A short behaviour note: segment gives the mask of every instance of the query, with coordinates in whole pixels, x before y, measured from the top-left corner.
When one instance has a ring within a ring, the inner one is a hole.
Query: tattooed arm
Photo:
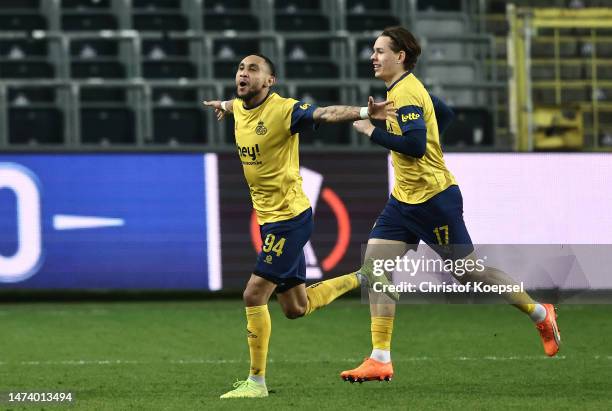
[[[361,119],[361,107],[351,106],[333,105],[335,106],[319,107],[313,112],[313,118],[316,123],[329,123],[355,121]],[[395,116],[395,110],[393,107],[393,102],[387,101],[376,103],[374,102],[371,96],[368,102],[368,114],[370,118],[377,120],[384,120],[389,116]]]

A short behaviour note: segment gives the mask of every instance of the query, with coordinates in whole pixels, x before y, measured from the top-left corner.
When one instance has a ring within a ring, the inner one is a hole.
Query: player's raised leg
[[[462,266],[478,267],[475,261],[476,257],[473,252],[474,248],[463,218],[463,200],[459,186],[451,186],[417,208],[413,207],[412,213],[404,213],[410,217],[408,224],[413,225],[422,239],[439,253],[442,258],[473,260],[475,264]],[[503,294],[506,301],[528,315],[535,324],[539,332],[547,355],[553,356],[559,351],[560,336],[556,322],[556,315],[554,307],[539,303],[531,298],[529,294],[523,291]],[[483,284],[513,286],[518,285],[515,280],[505,273],[492,267],[484,267],[484,269],[475,269],[455,274],[455,278],[462,283],[473,282],[482,282]],[[426,216],[433,216],[430,220]]]
[[[511,304],[524,313],[533,321],[540,335],[545,353],[549,356],[555,356],[559,350],[561,339],[557,323],[557,316],[556,311],[553,305],[540,303],[534,300],[526,291],[520,292],[504,293],[503,295],[507,302]],[[484,284],[513,286],[518,285],[515,280],[502,271],[492,267],[484,267],[484,270],[468,272],[461,276],[456,276],[460,282],[483,282]],[[466,259],[475,259],[475,255],[470,255]]]
[[[303,283],[285,291],[277,293],[278,300],[287,318],[291,319],[295,319],[312,313],[316,310],[326,306],[342,295],[360,286],[359,274],[355,272],[319,282],[307,287]]]
[[[247,340],[250,356],[250,369],[248,378],[243,381],[237,381],[234,385],[234,389],[220,396],[223,399],[232,398],[259,398],[269,396],[265,381],[265,374],[269,341],[271,332],[271,321],[267,304],[272,293],[276,287],[274,283],[252,274],[243,294],[243,298],[246,306],[247,328]]]

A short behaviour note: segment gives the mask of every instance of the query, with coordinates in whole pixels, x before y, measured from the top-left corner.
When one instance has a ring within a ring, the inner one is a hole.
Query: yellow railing
[[[612,116],[612,107],[601,100],[601,88],[612,88],[612,79],[599,79],[598,69],[612,66],[612,56],[607,58],[598,55],[598,46],[612,43],[612,36],[604,36],[600,31],[612,29],[612,9],[540,9],[518,8],[508,4],[507,17],[510,28],[507,40],[510,71],[509,84],[509,114],[510,128],[517,150],[526,151],[537,149],[599,149],[599,139],[602,132],[600,120],[602,115]],[[562,46],[577,43],[587,44],[589,49],[582,53],[583,57],[562,58]],[[543,43],[551,46],[552,58],[532,58],[532,47]],[[584,78],[563,78],[562,69],[569,66],[586,67]],[[534,101],[533,90],[546,92],[550,90],[554,91],[554,105]],[[563,97],[564,90],[589,89],[588,99],[568,99]],[[547,79],[533,80],[532,69],[551,67],[551,72]],[[542,136],[543,118],[554,122],[548,126],[548,134],[554,137],[545,142]],[[566,121],[572,110],[572,118],[589,113],[592,120],[588,126],[581,118],[574,121]]]

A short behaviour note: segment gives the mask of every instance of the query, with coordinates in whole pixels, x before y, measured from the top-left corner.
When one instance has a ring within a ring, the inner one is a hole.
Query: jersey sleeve
[[[315,129],[319,126],[315,122],[313,116],[314,112],[317,107],[308,103],[293,100],[295,101],[291,109],[291,115],[290,130],[291,134],[295,134],[308,129]]]
[[[424,100],[417,95],[411,94],[407,94],[402,96],[395,102],[395,106],[398,107],[397,114],[397,121],[403,135],[412,130],[426,130],[426,125],[424,117]]]

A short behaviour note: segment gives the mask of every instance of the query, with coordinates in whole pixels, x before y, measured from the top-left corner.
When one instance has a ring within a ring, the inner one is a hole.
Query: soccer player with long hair
[[[363,283],[370,285],[375,279],[369,271],[366,275],[356,272],[330,279],[305,287],[306,264],[303,248],[309,239],[313,228],[313,216],[310,203],[303,190],[299,167],[299,131],[324,123],[346,122],[370,117],[381,121],[395,112],[389,102],[375,103],[371,96],[367,107],[338,106],[318,107],[289,98],[284,98],[271,91],[276,79],[274,63],[264,55],[254,54],[246,57],[240,62],[235,76],[236,98],[229,101],[205,101],[204,106],[215,109],[218,119],[222,119],[226,114],[233,114],[235,121],[235,142],[259,225],[263,245],[243,294],[247,320],[247,338],[250,354],[250,372],[247,379],[236,383],[233,390],[223,394],[220,398],[249,398],[266,397],[268,392],[265,380],[266,363],[271,329],[271,322],[267,304],[272,293],[276,292],[278,300],[286,317],[293,319],[308,315]]]
[[[375,77],[383,81],[387,88],[387,99],[393,102],[397,112],[386,119],[386,130],[374,126],[368,119],[356,121],[352,124],[357,131],[367,136],[374,142],[390,150],[394,169],[395,178],[392,194],[370,233],[365,259],[394,259],[415,248],[420,239],[431,247],[444,259],[474,259],[474,249],[463,218],[463,201],[457,182],[445,164],[441,150],[437,120],[432,99],[425,88],[413,73],[421,49],[413,34],[403,27],[389,27],[376,39],[371,57]],[[349,381],[389,380],[393,375],[390,348],[395,312],[394,302],[383,295],[375,295],[371,289],[370,294],[372,353],[359,367],[340,373],[343,379]],[[551,304],[541,304],[535,301],[525,292],[504,293],[507,301],[531,318],[539,332],[546,355],[553,356],[558,352],[560,339],[555,310]],[[515,285],[514,281],[504,273],[494,268],[486,267],[483,271],[473,270],[455,278],[461,283],[481,281],[486,284]]]

